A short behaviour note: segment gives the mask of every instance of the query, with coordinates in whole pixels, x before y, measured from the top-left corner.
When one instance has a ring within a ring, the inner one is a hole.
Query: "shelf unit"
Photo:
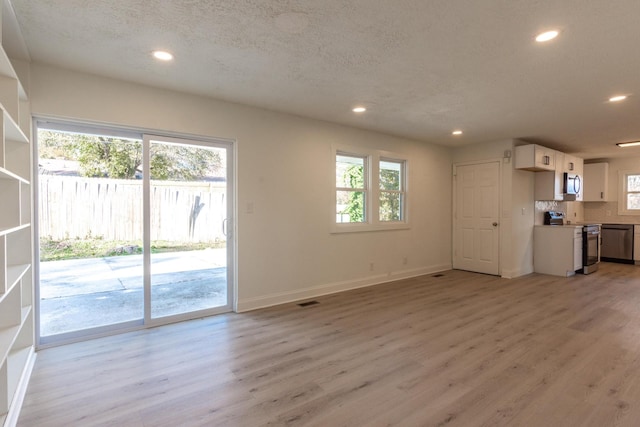
[[[32,185],[31,117],[26,92],[12,63],[6,54],[4,48],[0,48],[0,119],[2,123],[0,130],[0,198],[2,205],[0,212],[0,425],[8,426],[15,425],[35,357],[34,348],[34,287],[33,272]],[[4,0],[2,11],[4,15],[8,3]]]

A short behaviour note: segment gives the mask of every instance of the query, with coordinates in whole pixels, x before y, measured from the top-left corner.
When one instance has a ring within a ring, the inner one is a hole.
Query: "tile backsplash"
[[[585,202],[584,205],[584,220],[589,222],[606,223],[640,224],[640,215],[618,215],[618,202]]]
[[[573,223],[577,223],[585,221],[585,214],[583,210],[583,202],[569,202],[547,201],[535,201],[535,208],[534,225],[542,225],[544,221],[544,212],[549,211],[560,211],[565,213],[567,222]]]

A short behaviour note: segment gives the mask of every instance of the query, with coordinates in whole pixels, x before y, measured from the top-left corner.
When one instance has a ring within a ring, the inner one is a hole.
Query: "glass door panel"
[[[149,156],[148,160],[150,179],[149,189],[150,317],[155,318],[180,315],[206,310],[229,307],[227,263],[227,245],[226,228],[228,194],[227,183],[227,149],[206,144],[200,145],[191,141],[181,141],[155,137],[149,139]]]
[[[38,232],[40,240],[39,287],[39,313],[41,342],[46,342],[48,337],[83,333],[78,332],[143,319],[143,233],[142,202],[143,186],[140,178],[142,157],[142,141],[89,134],[39,128],[38,133]]]

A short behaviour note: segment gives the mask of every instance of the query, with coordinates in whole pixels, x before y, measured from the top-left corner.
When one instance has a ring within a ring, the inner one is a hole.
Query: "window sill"
[[[369,232],[399,230],[405,230],[410,229],[410,224],[406,222],[393,222],[389,223],[380,223],[376,224],[364,223],[354,223],[332,224],[330,232],[332,234],[367,232]]]
[[[618,212],[618,215],[623,216],[640,216],[640,210],[621,210],[619,208]]]

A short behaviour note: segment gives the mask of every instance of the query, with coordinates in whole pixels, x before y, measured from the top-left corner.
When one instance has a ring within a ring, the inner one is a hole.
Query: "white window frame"
[[[380,157],[378,160],[378,168],[381,162],[395,163],[400,165],[400,169],[399,190],[387,190],[380,188],[380,167],[378,171],[378,204],[383,193],[400,195],[400,220],[384,221],[380,219],[380,206],[378,206],[377,216],[380,223],[388,224],[404,222],[406,213],[405,205],[406,197],[406,160],[387,157]]]
[[[334,164],[337,164],[337,156],[350,157],[356,159],[363,159],[363,187],[359,188],[353,187],[338,187],[336,182],[335,193],[344,192],[363,193],[364,203],[363,209],[364,221],[343,223],[337,221],[337,212],[336,215],[336,224],[361,224],[367,222],[372,213],[369,210],[369,200],[371,196],[370,187],[370,178],[369,173],[371,160],[369,156],[348,152],[346,152],[341,150],[336,152],[336,155],[334,159]],[[337,206],[337,197],[335,197],[336,201]]]
[[[627,177],[631,175],[640,175],[640,170],[620,170],[619,173],[618,212],[619,215],[631,215],[640,216],[640,209],[629,209],[627,205],[627,195],[630,193],[640,193],[635,191],[629,192],[627,189]]]
[[[332,145],[331,149],[332,181],[331,190],[330,229],[331,233],[370,232],[370,231],[401,230],[410,228],[409,215],[409,163],[407,157],[397,153],[355,147]],[[341,155],[365,158],[365,221],[355,223],[339,223],[336,218],[337,192],[341,190],[336,183],[336,155]],[[379,214],[379,204],[381,191],[379,181],[380,160],[402,163],[401,190],[402,205],[401,207],[402,221],[380,221]]]

